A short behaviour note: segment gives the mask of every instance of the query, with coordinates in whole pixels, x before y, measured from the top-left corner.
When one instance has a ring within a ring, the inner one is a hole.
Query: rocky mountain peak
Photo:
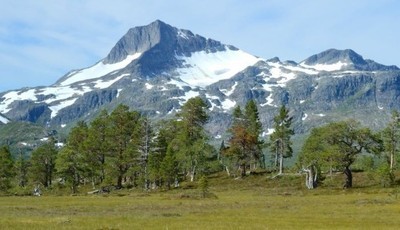
[[[205,38],[199,35],[195,35],[191,31],[174,27],[159,20],[157,20],[145,26],[136,27],[129,29],[127,33],[118,41],[107,56],[103,61],[104,64],[110,64],[117,63],[125,59],[128,55],[132,55],[136,53],[144,53],[154,48],[156,49],[156,53],[162,52],[164,56],[167,53],[189,56],[193,52],[205,50],[209,52],[212,52],[224,50],[226,46],[215,40]],[[227,46],[230,49],[236,49],[234,46]]]
[[[354,51],[350,49],[341,50],[333,49],[329,49],[318,54],[313,55],[301,62],[301,65],[315,68],[321,70],[333,71],[338,70],[349,70],[370,71],[374,71],[381,70],[379,71],[392,70],[398,70],[398,68],[394,66],[386,66],[375,62],[371,60],[366,60],[360,55]]]
[[[121,38],[111,50],[103,62],[106,64],[110,64],[117,63],[125,59],[129,55],[137,53],[143,53],[160,43],[161,39],[170,39],[172,34],[174,34],[176,29],[169,25],[159,20],[149,24],[150,25],[136,27],[129,29],[127,33]]]
[[[318,54],[313,55],[302,62],[303,63],[307,65],[326,64],[334,64],[339,62],[346,63],[351,64],[349,63],[358,64],[366,64],[366,63],[362,56],[350,49],[342,50],[333,49],[329,49],[327,50],[322,52]]]

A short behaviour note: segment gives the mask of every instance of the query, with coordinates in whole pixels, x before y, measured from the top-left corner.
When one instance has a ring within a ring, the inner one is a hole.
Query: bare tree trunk
[[[230,178],[231,175],[230,172],[229,167],[225,165],[225,169],[227,173],[227,174]]]
[[[246,175],[246,164],[242,164],[240,167],[241,171],[241,177],[245,177]]]
[[[318,177],[318,173],[314,165],[312,165],[308,168],[310,169],[303,169],[304,172],[306,172],[306,183],[305,181],[306,186],[308,189],[312,189],[316,188],[318,184],[317,181]]]
[[[121,175],[119,175],[117,179],[117,188],[119,189],[123,188],[122,187],[123,176]]]
[[[344,173],[346,176],[346,180],[344,185],[343,188],[348,189],[346,188],[351,188],[352,186],[352,173],[349,167],[350,166],[346,166],[345,171],[344,169]]]
[[[282,174],[283,172],[283,154],[280,154],[280,161],[279,170],[279,174]]]
[[[190,181],[193,182],[195,178],[196,170],[196,165],[193,165],[190,170],[189,174],[190,178]]]
[[[394,164],[394,152],[392,151],[390,155],[390,172],[393,172]]]
[[[275,153],[275,161],[274,162],[275,170],[277,170],[278,164],[278,154],[279,156],[278,151],[278,145],[277,145]]]

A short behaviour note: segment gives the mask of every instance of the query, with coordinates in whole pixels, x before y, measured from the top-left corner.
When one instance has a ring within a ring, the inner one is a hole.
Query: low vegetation
[[[398,216],[400,209],[400,192],[394,188],[381,189],[375,180],[370,181],[365,173],[354,173],[354,179],[358,184],[367,183],[368,187],[356,187],[350,190],[337,189],[343,178],[343,174],[334,174],[332,178],[326,178],[326,184],[315,190],[307,190],[304,184],[304,175],[286,175],[272,179],[270,174],[251,175],[241,179],[234,180],[223,173],[209,175],[208,196],[202,198],[204,186],[193,183],[183,183],[180,188],[172,189],[168,191],[148,192],[141,190],[121,190],[106,194],[89,195],[82,193],[77,196],[69,196],[67,191],[62,192],[51,190],[44,190],[41,197],[28,196],[24,197],[0,197],[0,226],[4,229],[372,229],[396,229],[400,223]],[[90,188],[80,188],[87,191]]]
[[[21,149],[19,154],[12,154],[13,150],[6,146],[0,148],[0,224],[3,229],[132,229],[138,228],[181,229],[311,229],[332,228],[367,229],[372,227],[395,228],[400,222],[396,217],[400,209],[399,203],[400,194],[397,165],[400,148],[400,115],[394,111],[391,121],[383,131],[375,132],[352,120],[335,122],[313,129],[303,144],[299,157],[293,167],[285,167],[284,161],[292,156],[293,151],[291,138],[294,134],[289,109],[283,105],[274,119],[274,130],[267,140],[262,138],[263,130],[255,102],[250,100],[243,109],[238,106],[233,111],[231,125],[227,131],[229,138],[222,142],[219,149],[209,144],[210,138],[204,128],[208,120],[207,104],[199,97],[189,99],[175,118],[153,125],[146,117],[124,105],[120,105],[111,112],[103,111],[90,124],[82,121],[72,128],[63,147],[56,147],[57,136],[50,136],[47,142],[35,148],[27,159]]]

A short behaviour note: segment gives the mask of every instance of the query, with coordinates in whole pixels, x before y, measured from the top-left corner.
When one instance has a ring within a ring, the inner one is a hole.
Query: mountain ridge
[[[351,49],[342,50],[330,49],[311,56],[298,63],[291,61],[282,61],[278,58],[264,59],[245,52],[236,47],[197,35],[188,30],[179,29],[158,20],[148,25],[130,29],[111,49],[106,57],[89,67],[68,72],[53,85],[42,87],[23,88],[0,93],[0,113],[12,121],[28,121],[58,130],[65,130],[79,120],[90,120],[102,109],[114,109],[120,102],[145,114],[155,120],[164,119],[173,116],[190,97],[201,96],[210,107],[210,122],[207,129],[214,137],[223,137],[230,122],[230,111],[236,106],[243,106],[249,100],[255,100],[259,107],[266,136],[272,129],[272,119],[280,105],[287,104],[294,118],[296,132],[303,133],[318,125],[340,119],[358,117],[366,124],[375,128],[382,126],[392,109],[399,109],[400,87],[400,69],[395,66],[386,66],[364,58]]]

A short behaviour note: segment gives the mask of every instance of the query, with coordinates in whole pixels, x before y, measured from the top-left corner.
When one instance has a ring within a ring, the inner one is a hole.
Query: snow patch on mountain
[[[1,113],[5,114],[11,110],[11,109],[9,106],[11,103],[17,100],[30,100],[33,98],[35,98],[35,89],[28,89],[30,90],[15,91],[11,91],[4,95],[3,95],[2,99],[3,99],[0,103],[0,113]]]
[[[59,102],[58,104],[51,106],[48,108],[52,111],[51,115],[51,118],[53,118],[57,116],[58,112],[62,109],[67,107],[73,105],[78,98],[75,98],[71,99]]]
[[[193,98],[199,96],[200,94],[199,92],[190,90],[191,91],[186,92],[184,96],[170,98],[173,99],[178,99],[181,106],[187,101],[191,98]]]
[[[277,67],[270,69],[271,76],[269,77],[271,78],[278,79],[277,84],[282,87],[286,86],[286,83],[290,81],[291,80],[295,79],[296,75],[296,74],[292,72],[288,72],[283,69],[284,68],[278,67]]]
[[[227,96],[230,96],[235,90],[238,84],[238,82],[235,82],[235,83],[230,90],[225,89],[221,89],[219,90]]]
[[[145,83],[145,86],[147,90],[150,90],[155,86],[148,83]]]
[[[92,79],[96,79],[115,71],[118,70],[125,68],[128,65],[134,60],[140,57],[142,53],[136,53],[132,55],[128,55],[123,61],[117,63],[111,64],[105,64],[101,61],[93,66],[83,70],[75,71],[71,73],[67,76],[68,78],[60,83],[58,83],[62,86],[65,86],[70,85],[77,82],[84,81]]]
[[[225,99],[222,103],[221,101],[222,108],[226,111],[228,111],[232,109],[236,106],[236,102],[229,99]]]
[[[6,124],[10,122],[11,121],[6,118],[0,115],[0,123]]]
[[[98,89],[104,89],[109,87],[115,83],[116,82],[122,79],[123,77],[128,76],[131,74],[124,74],[120,75],[121,76],[115,78],[115,79],[105,81],[103,80],[98,80],[94,82],[95,84],[95,86],[94,87]]]
[[[314,69],[318,71],[329,71],[327,72],[337,71],[341,70],[349,64],[344,62],[338,61],[337,63],[329,64],[322,64],[308,65],[303,62],[299,65],[302,66],[306,68],[309,68]]]
[[[0,103],[0,113],[4,114],[10,111],[11,109],[10,105],[15,101],[20,101],[25,100],[32,101],[36,103],[40,103],[43,102],[49,105],[50,110],[52,111],[51,118],[55,117],[61,109],[70,106],[81,96],[96,89],[104,89],[109,87],[116,82],[131,74],[123,74],[111,80],[99,80],[91,82],[87,84],[81,84],[78,86],[54,86],[36,89],[32,89],[16,91],[11,91],[6,94],[2,97],[3,99]],[[40,100],[39,98],[44,97],[42,96],[46,96],[47,100]]]
[[[179,37],[180,37],[184,39],[189,40],[190,39],[188,35],[185,34],[182,30],[178,30],[178,34],[177,32],[178,36]]]
[[[227,46],[225,51],[219,51],[214,53],[203,51],[192,53],[190,57],[182,56],[175,57],[183,62],[184,67],[176,69],[181,80],[192,86],[204,87],[219,81],[230,78],[239,72],[259,61],[260,59],[241,50],[230,50]]]
[[[173,85],[177,87],[182,90],[183,90],[183,87],[191,87],[188,84],[180,80],[179,81],[174,79],[170,80],[169,83],[168,81],[166,85]]]

